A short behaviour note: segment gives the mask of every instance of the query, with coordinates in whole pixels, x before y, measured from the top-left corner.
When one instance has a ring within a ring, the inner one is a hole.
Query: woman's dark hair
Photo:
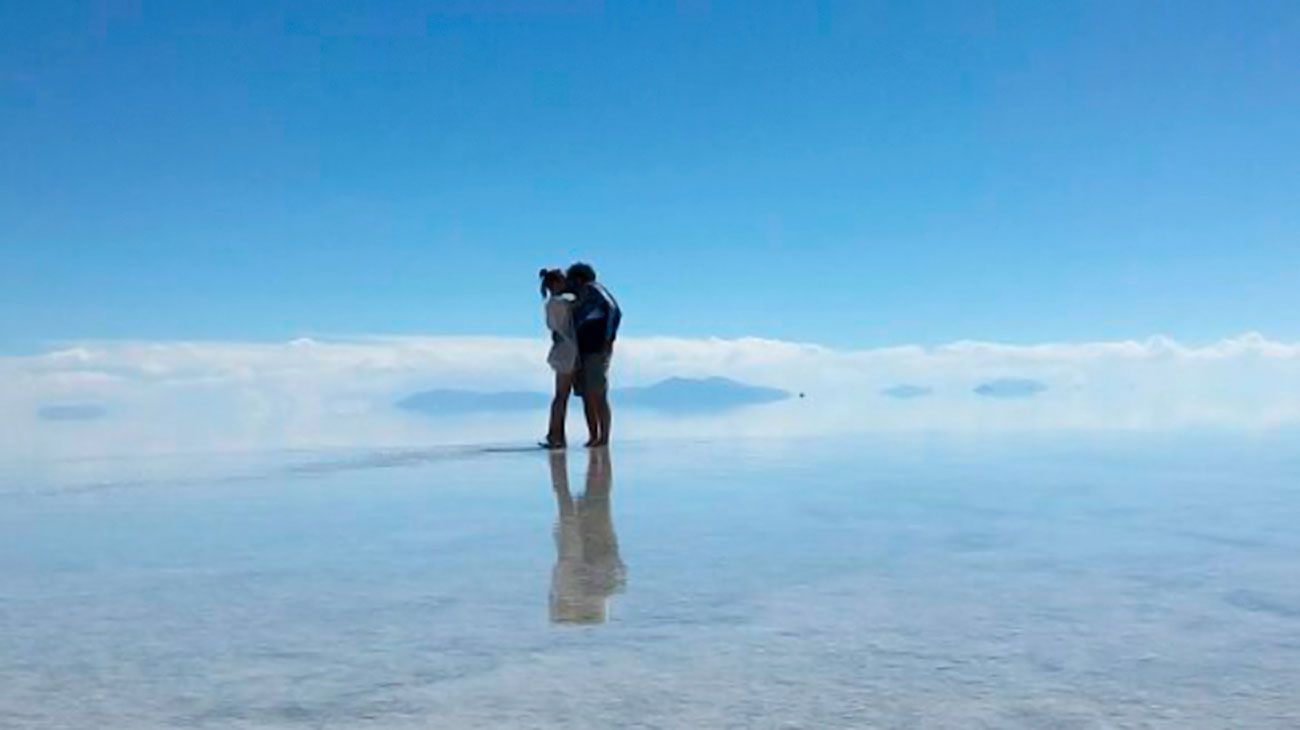
[[[549,294],[552,285],[558,283],[563,287],[566,283],[565,274],[559,269],[549,269],[543,268],[539,272],[541,296],[545,297]]]

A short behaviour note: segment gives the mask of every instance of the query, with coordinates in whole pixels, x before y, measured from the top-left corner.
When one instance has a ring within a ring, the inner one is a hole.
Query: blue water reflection
[[[558,514],[555,527],[556,561],[552,574],[549,604],[551,620],[556,623],[602,623],[606,621],[610,596],[622,591],[626,583],[626,568],[621,560],[611,512],[612,471],[608,448],[599,448],[588,451],[585,491],[575,499],[570,493],[568,478],[567,451],[554,451],[549,453],[552,488],[556,497]]]
[[[1300,464],[1294,434],[1206,434],[1167,436],[1002,436],[982,439],[927,436],[819,440],[647,441],[567,454],[481,448],[263,455],[251,460],[87,463],[4,472],[0,516],[0,727],[898,727],[1291,727],[1300,717]]]

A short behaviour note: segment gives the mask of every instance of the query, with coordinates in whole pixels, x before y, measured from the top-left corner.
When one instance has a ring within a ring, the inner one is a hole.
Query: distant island
[[[722,377],[696,379],[673,377],[648,386],[615,389],[613,395],[619,405],[677,413],[699,413],[723,411],[753,405],[775,402],[791,398],[791,393],[779,389],[752,385]],[[402,410],[431,415],[459,415],[475,413],[540,410],[546,408],[551,397],[547,394],[529,391],[476,391],[449,389],[435,389],[415,393],[401,399],[395,404]]]
[[[792,397],[789,392],[774,388],[750,385],[722,377],[713,377],[701,379],[678,378],[673,377],[645,387],[617,389],[614,394],[619,403],[631,406],[678,412],[715,411],[780,401]]]
[[[1047,390],[1049,386],[1036,380],[1017,378],[1001,378],[982,383],[973,389],[976,394],[987,397],[1004,399],[1033,397]]]
[[[420,413],[444,415],[456,415],[483,412],[527,411],[546,408],[550,400],[549,396],[543,393],[524,391],[504,391],[492,392],[446,389],[434,389],[413,394],[399,400],[396,405],[401,409]]]
[[[891,398],[903,400],[919,398],[933,394],[933,389],[929,387],[909,384],[900,384],[881,390],[880,394]]]
[[[93,404],[53,404],[44,406],[38,409],[37,415],[41,420],[50,421],[88,421],[103,418],[107,413],[107,409],[101,405]]]

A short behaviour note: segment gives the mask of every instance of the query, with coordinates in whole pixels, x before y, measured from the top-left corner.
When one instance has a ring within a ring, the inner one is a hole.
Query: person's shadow
[[[554,531],[557,555],[552,575],[549,603],[550,620],[555,623],[574,624],[604,623],[607,618],[609,597],[623,590],[626,582],[626,569],[621,559],[610,511],[612,476],[608,448],[589,449],[585,492],[575,499],[570,493],[565,450],[550,451],[551,479],[557,502],[558,515]]]

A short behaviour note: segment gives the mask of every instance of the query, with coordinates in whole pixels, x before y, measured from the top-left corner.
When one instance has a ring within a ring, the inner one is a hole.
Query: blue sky
[[[1300,337],[1300,5],[1293,2],[935,3],[899,2],[429,2],[325,3],[232,0],[215,3],[0,1],[0,350],[39,348],[47,341],[91,338],[276,340],[307,334],[403,333],[529,335],[541,329],[534,272],[579,257],[593,261],[626,306],[628,331],[642,334],[761,336],[848,346],[978,339],[1018,342],[1113,339],[1158,334],[1202,342],[1252,329],[1282,340]]]

